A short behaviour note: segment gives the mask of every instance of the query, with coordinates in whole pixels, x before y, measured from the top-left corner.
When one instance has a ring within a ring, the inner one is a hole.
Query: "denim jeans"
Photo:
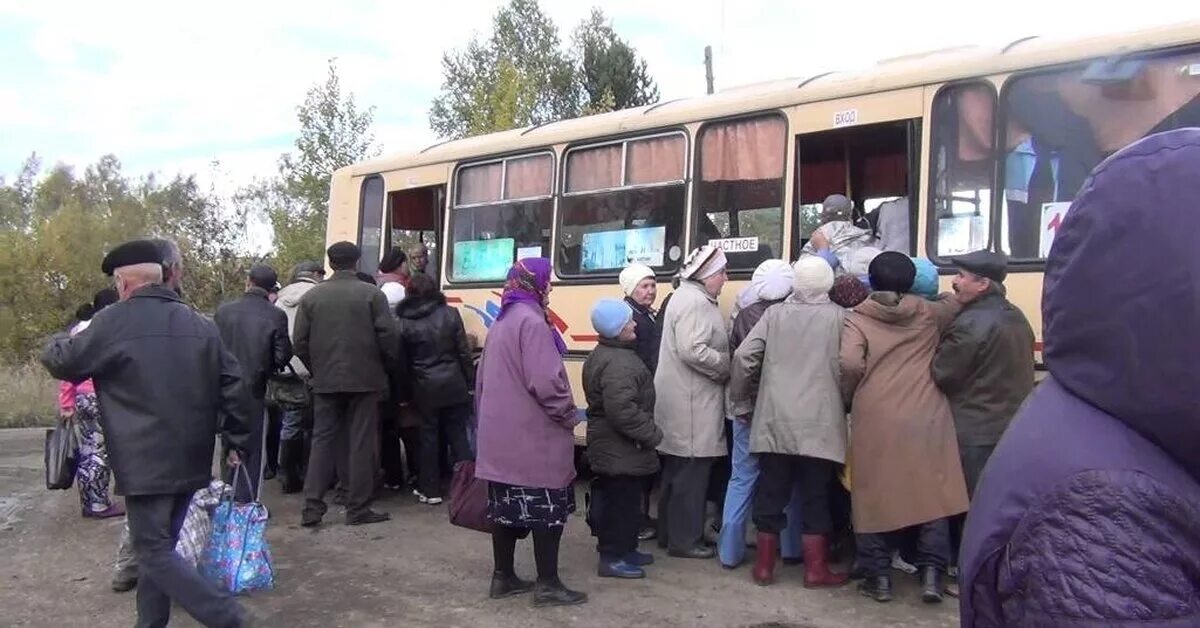
[[[718,544],[718,558],[725,567],[737,567],[745,558],[746,549],[745,534],[759,472],[758,460],[750,451],[750,425],[733,420],[733,435],[732,472],[725,499],[722,527]],[[799,537],[800,508],[799,484],[792,486],[792,496],[787,509],[788,525],[781,534],[781,555],[785,558],[797,558],[801,556]]]

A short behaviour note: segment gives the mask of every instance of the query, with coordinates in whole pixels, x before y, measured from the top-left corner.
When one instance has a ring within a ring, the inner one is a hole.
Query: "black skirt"
[[[565,525],[569,515],[576,510],[575,492],[573,486],[557,489],[535,488],[510,485],[496,482],[489,482],[488,518],[499,526],[535,529],[561,527]]]

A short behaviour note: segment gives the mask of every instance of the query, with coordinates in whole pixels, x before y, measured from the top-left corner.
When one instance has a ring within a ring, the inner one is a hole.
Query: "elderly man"
[[[282,411],[282,421],[278,457],[283,493],[298,493],[303,487],[304,452],[306,448],[306,437],[312,426],[312,402],[309,386],[310,373],[299,358],[293,355],[288,368],[273,379],[271,384],[275,401],[280,404]],[[296,314],[301,298],[324,278],[325,268],[318,262],[306,261],[296,265],[291,282],[280,290],[274,305],[286,314],[290,339],[294,329]]]
[[[105,258],[101,270],[115,276],[120,302],[94,318],[90,328],[73,337],[58,335],[46,347],[40,359],[54,378],[77,382],[90,378],[95,382],[102,411],[101,417],[118,493],[125,496],[130,529],[142,579],[137,596],[138,627],[166,626],[173,600],[205,626],[243,626],[249,618],[231,596],[218,590],[173,551],[193,492],[210,482],[214,440],[219,431],[235,452],[247,450],[250,432],[241,374],[234,357],[223,348],[217,326],[181,302],[177,294],[162,285],[162,256],[153,242],[139,239],[116,247]],[[239,456],[233,452],[231,462],[236,463]]]
[[[276,272],[268,265],[255,265],[249,272],[244,295],[238,299],[222,305],[217,310],[214,317],[224,344],[238,360],[251,401],[250,412],[253,435],[245,464],[250,476],[249,492],[230,477],[225,480],[234,485],[238,500],[249,501],[257,498],[263,473],[264,424],[266,409],[266,389],[269,378],[286,367],[292,356],[292,345],[289,337],[287,314],[272,305],[272,298],[280,289]]]
[[[389,390],[389,374],[399,363],[399,346],[393,317],[382,292],[374,286],[358,279],[355,270],[361,254],[357,246],[349,242],[338,242],[329,247],[327,253],[334,275],[311,289],[299,303],[294,330],[295,352],[311,372],[315,414],[313,440],[305,486],[305,502],[301,524],[306,527],[319,526],[327,509],[324,497],[335,476],[347,485],[349,492],[346,510],[346,525],[360,525],[387,521],[391,516],[369,509],[378,463],[380,403]]]
[[[950,400],[968,493],[972,495],[988,459],[1019,407],[1032,390],[1034,382],[1033,356],[1034,334],[1024,314],[1006,299],[1003,283],[1006,276],[1007,255],[988,251],[978,251],[954,259],[959,271],[953,283],[956,298],[964,309],[942,338],[932,363],[933,379]]]
[[[411,274],[432,274],[427,271],[429,261],[429,251],[427,246],[422,242],[418,242],[408,249],[408,261]]]

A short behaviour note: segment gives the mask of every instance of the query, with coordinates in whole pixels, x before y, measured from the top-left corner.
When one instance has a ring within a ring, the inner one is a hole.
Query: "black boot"
[[[281,442],[279,456],[279,465],[282,472],[281,478],[282,492],[286,494],[297,493],[303,490],[303,477],[301,473],[302,466],[300,458],[303,452],[303,442],[299,439],[289,439]]]
[[[534,583],[521,579],[514,574],[505,574],[499,571],[494,571],[492,578],[489,595],[490,599],[499,599],[527,593],[534,588]]]
[[[882,575],[878,576],[867,576],[858,586],[859,592],[863,595],[871,598],[878,602],[889,602],[893,599],[892,590],[892,581],[890,575]]]
[[[537,607],[578,605],[586,602],[588,598],[586,593],[570,590],[557,578],[550,581],[537,581],[534,590],[534,600],[533,605]]]
[[[939,604],[943,602],[943,598],[944,586],[942,573],[938,568],[930,566],[922,567],[921,577],[923,589],[922,594],[922,601],[928,604]]]

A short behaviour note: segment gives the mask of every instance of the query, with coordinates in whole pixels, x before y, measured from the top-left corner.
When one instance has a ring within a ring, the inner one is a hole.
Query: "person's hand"
[[[226,460],[229,467],[235,467],[240,465],[241,461],[240,456],[236,450],[231,449],[228,453]]]
[[[819,229],[813,232],[810,237],[810,242],[815,250],[821,250],[828,249],[830,245],[829,240],[825,234]]]

